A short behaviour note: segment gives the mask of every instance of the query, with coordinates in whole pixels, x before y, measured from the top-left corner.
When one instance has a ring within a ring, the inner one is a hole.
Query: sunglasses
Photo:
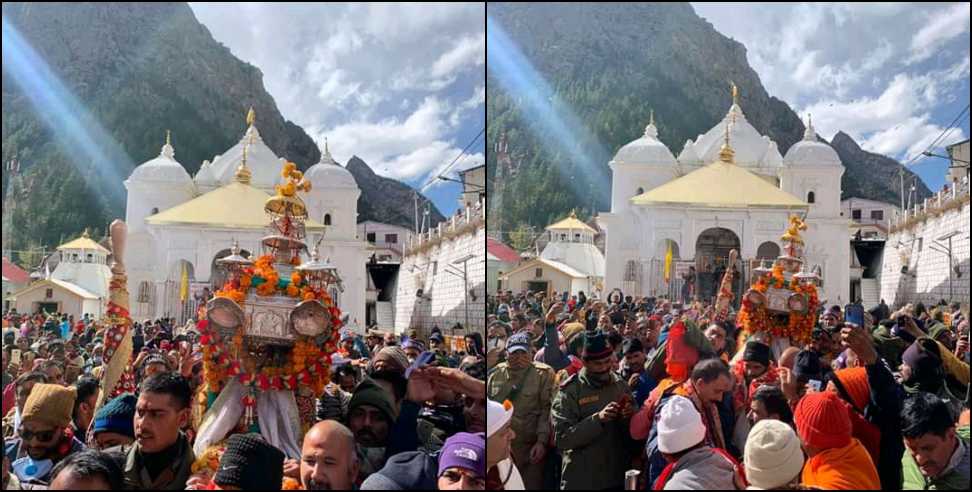
[[[36,438],[37,441],[42,442],[50,442],[56,437],[57,433],[56,429],[47,431],[37,432],[33,432],[26,429],[21,428],[19,431],[19,435],[23,441],[30,441]]]

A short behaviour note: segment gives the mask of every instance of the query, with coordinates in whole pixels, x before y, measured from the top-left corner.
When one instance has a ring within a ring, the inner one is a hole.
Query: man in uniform
[[[498,364],[489,377],[487,383],[487,396],[489,400],[498,401],[509,400],[517,410],[512,420],[512,428],[516,435],[512,445],[513,458],[528,490],[543,489],[543,479],[544,461],[550,437],[550,408],[553,391],[554,370],[549,366],[539,362],[532,362],[533,355],[528,332],[519,332],[510,337],[507,345],[508,361]]]
[[[563,456],[561,489],[568,490],[622,488],[625,472],[631,464],[632,452],[632,442],[628,431],[630,418],[634,412],[635,405],[627,383],[611,371],[615,357],[602,332],[587,333],[583,351],[584,367],[576,374],[563,381],[554,399],[552,413],[556,444]]]

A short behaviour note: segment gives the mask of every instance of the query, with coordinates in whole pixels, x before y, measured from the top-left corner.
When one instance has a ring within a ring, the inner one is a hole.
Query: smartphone
[[[849,304],[845,306],[845,322],[854,324],[859,327],[864,327],[864,309],[862,304]]]

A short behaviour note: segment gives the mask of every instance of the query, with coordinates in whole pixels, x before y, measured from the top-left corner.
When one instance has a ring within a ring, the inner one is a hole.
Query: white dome
[[[778,149],[774,154],[769,148],[771,144],[775,147],[774,143],[769,138],[762,135],[747,121],[738,104],[733,104],[727,114],[722,121],[696,140],[694,147],[695,152],[704,163],[710,163],[719,160],[719,152],[724,141],[727,123],[733,120],[730,126],[730,136],[731,146],[734,151],[734,162],[741,167],[750,168],[768,168],[780,165],[778,161],[774,158],[779,155]]]
[[[652,121],[646,128],[644,135],[640,138],[629,143],[620,148],[614,157],[613,162],[619,164],[631,164],[672,166],[676,165],[676,159],[667,147],[657,139],[657,130]]]
[[[311,182],[312,190],[317,189],[332,189],[336,188],[359,189],[352,174],[347,169],[336,162],[331,155],[325,143],[324,153],[322,153],[320,162],[310,167],[303,175]]]
[[[188,173],[181,164],[174,159],[174,149],[168,141],[162,148],[159,156],[144,163],[136,167],[129,176],[129,180],[134,181],[148,181],[172,183],[179,184],[193,182]]]
[[[807,127],[805,131],[804,139],[792,146],[788,151],[784,159],[784,163],[789,166],[842,166],[842,162],[834,149],[828,145],[816,139],[816,135],[811,123]]]
[[[247,147],[247,166],[251,172],[251,185],[258,188],[270,189],[281,182],[280,172],[283,166],[283,159],[276,155],[264,142],[255,126],[251,125],[238,143],[234,146],[215,158],[211,164],[211,171],[217,182],[222,185],[234,182],[237,169],[242,161],[244,147]]]

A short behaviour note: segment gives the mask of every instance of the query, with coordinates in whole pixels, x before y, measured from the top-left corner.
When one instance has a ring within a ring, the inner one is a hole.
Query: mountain
[[[16,250],[43,245],[49,248],[89,227],[94,235],[100,235],[112,218],[125,216],[125,192],[122,182],[136,165],[157,156],[169,128],[177,159],[194,175],[203,160],[232,147],[244,133],[246,109],[253,106],[262,138],[275,153],[295,162],[303,171],[320,159],[316,143],[297,125],[285,119],[265,87],[261,70],[235,57],[227,47],[216,41],[186,3],[4,3],[2,162],[19,161],[19,173],[3,172],[3,248]],[[400,215],[412,216],[413,202],[384,202],[370,180],[358,181],[362,189],[359,219],[401,223]],[[45,78],[43,65],[49,68],[51,76]],[[32,90],[25,93],[20,86],[26,83]],[[396,186],[382,182],[382,189]]]
[[[590,216],[593,210],[608,210],[610,198],[610,170],[606,165],[621,146],[641,136],[652,109],[660,138],[677,156],[686,141],[704,133],[722,119],[731,103],[729,80],[738,86],[741,107],[751,125],[775,141],[782,154],[803,137],[804,123],[786,103],[768,94],[756,73],[747,62],[745,46],[719,33],[686,3],[489,3],[486,10],[490,20],[487,36],[496,36],[498,25],[533,67],[516,67],[516,76],[498,71],[501,45],[495,37],[487,52],[487,101],[488,131],[487,177],[490,188],[490,230],[509,233],[526,224],[537,230],[577,208],[582,219]],[[861,151],[841,154],[845,167],[844,196],[859,196],[897,202],[897,188],[872,185],[873,166],[880,166],[879,176],[897,172],[897,162]],[[550,88],[551,96],[534,87],[517,86],[509,92],[509,81],[527,79],[534,69]],[[558,112],[551,116],[525,104],[533,94],[545,97]],[[573,130],[565,139],[563,129]]]
[[[887,202],[896,205],[900,203],[901,178],[900,171],[904,168],[904,182],[906,197],[911,183],[915,183],[915,194],[912,198],[912,202],[919,202],[932,194],[926,185],[916,174],[905,168],[897,161],[886,156],[865,151],[846,133],[839,131],[830,143],[846,166],[846,170],[842,180],[842,197],[858,197]]]
[[[379,176],[360,157],[352,156],[347,165],[347,169],[351,172],[362,191],[358,210],[360,217],[383,217],[383,222],[394,224],[412,229],[415,224],[415,212],[414,189],[393,179]],[[435,206],[425,196],[419,195],[418,207],[421,212],[427,204],[430,208],[429,223],[434,225],[446,219]]]

